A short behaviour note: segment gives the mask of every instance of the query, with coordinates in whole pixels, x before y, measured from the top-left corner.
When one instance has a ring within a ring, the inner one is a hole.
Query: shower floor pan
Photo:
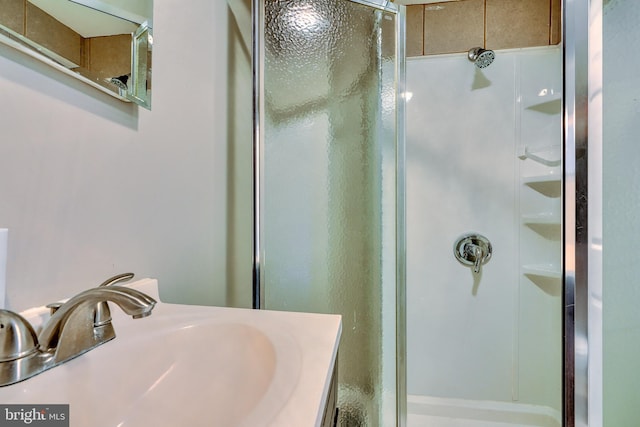
[[[561,427],[561,414],[553,408],[517,403],[486,401],[475,401],[458,399],[438,398],[426,396],[409,395],[407,401],[407,427],[522,427],[526,426],[547,427]]]

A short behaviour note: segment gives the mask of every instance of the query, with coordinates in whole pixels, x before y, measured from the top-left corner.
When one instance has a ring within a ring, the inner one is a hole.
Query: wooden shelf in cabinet
[[[561,196],[561,176],[558,174],[548,174],[545,175],[526,177],[522,180],[523,184],[548,197],[556,198]]]

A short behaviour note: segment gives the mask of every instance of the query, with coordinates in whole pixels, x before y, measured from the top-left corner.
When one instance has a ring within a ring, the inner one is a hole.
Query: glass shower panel
[[[265,1],[264,72],[264,138],[262,159],[261,268],[265,309],[342,314],[343,327],[338,363],[339,371],[338,405],[340,409],[340,425],[358,426],[391,425],[395,423],[396,219],[396,134],[398,59],[397,16],[395,10],[344,0]]]

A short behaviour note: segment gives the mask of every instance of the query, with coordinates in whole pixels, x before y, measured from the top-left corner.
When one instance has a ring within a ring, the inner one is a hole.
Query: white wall
[[[464,55],[449,55],[441,57],[409,60],[407,66],[407,88],[413,95],[407,106],[407,260],[408,389],[410,394],[475,399],[481,396],[489,400],[510,400],[515,292],[517,282],[516,199],[515,189],[514,98],[513,62],[500,58],[480,75]],[[490,263],[483,267],[481,279],[476,281],[468,267],[463,267],[453,256],[453,245],[458,236],[471,230],[483,234],[492,242],[494,253]],[[491,87],[472,90],[474,79],[483,77],[491,81]],[[493,115],[480,113],[489,110]]]
[[[233,272],[234,280],[245,280],[237,271],[238,255],[244,252],[231,239],[244,228],[237,225],[246,217],[237,215],[244,202],[236,196],[247,184],[237,179],[245,164],[237,164],[239,150],[234,141],[250,141],[250,80],[248,52],[244,50],[227,4],[202,0],[192,0],[186,8],[182,1],[156,1],[154,6],[153,111],[117,101],[6,47],[0,46],[0,214],[0,227],[10,228],[7,278],[8,306],[14,310],[47,303],[96,285],[110,275],[131,270],[139,277],[158,277],[163,299],[187,303],[227,304],[228,272]],[[250,280],[251,258],[246,260]]]
[[[604,9],[603,26],[603,176],[603,309],[603,404],[604,426],[609,427],[638,425],[640,418],[640,313],[638,307],[640,296],[636,256],[638,246],[637,237],[640,233],[640,222],[637,217],[640,207],[640,175],[638,164],[640,157],[640,145],[637,138],[640,133],[640,80],[637,73],[640,62],[637,56],[632,54],[632,48],[640,42],[640,4],[635,0],[611,0]]]
[[[551,172],[518,158],[526,145],[548,158],[559,159],[561,130],[559,102],[561,91],[560,48],[497,51],[495,63],[480,72],[463,54],[411,59],[407,65],[407,90],[413,95],[407,106],[407,264],[408,394],[461,399],[507,401],[516,400],[560,409],[561,383],[561,304],[558,272],[549,280],[532,281],[525,277],[521,265],[555,263],[554,268],[560,270],[559,212],[556,238],[542,235],[521,223],[521,215],[554,213],[560,208],[559,195],[552,197],[537,194],[524,184],[524,177]],[[458,236],[473,230],[489,238],[493,246],[493,258],[483,267],[481,276],[473,276],[470,269],[461,265],[453,256],[453,245]]]

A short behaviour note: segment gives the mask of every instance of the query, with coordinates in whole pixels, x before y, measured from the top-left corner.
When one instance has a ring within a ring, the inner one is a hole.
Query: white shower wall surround
[[[464,53],[415,58],[407,60],[407,295],[407,326],[409,427],[418,426],[428,418],[430,409],[459,407],[461,411],[443,411],[450,417],[488,401],[497,403],[488,413],[513,405],[505,412],[506,420],[512,420],[517,408],[539,408],[546,421],[527,425],[548,425],[560,420],[562,375],[560,265],[560,205],[561,105],[562,83],[560,47],[547,47],[497,51],[494,63],[481,71],[472,65]],[[490,239],[494,254],[478,276],[454,259],[453,244],[460,235],[475,231]],[[429,418],[429,426],[446,425]],[[514,420],[516,426],[527,420]]]

